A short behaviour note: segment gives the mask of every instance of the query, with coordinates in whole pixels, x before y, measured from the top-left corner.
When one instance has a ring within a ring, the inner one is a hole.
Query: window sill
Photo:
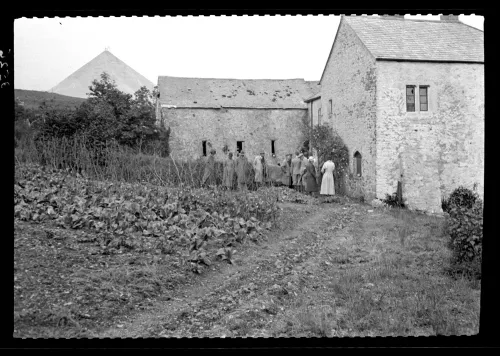
[[[407,112],[405,113],[411,116],[425,115],[429,115],[432,114],[432,111],[428,110],[429,111],[419,111],[411,112]]]

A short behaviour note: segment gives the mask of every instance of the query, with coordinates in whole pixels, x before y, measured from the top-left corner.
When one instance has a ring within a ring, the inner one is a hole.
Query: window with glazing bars
[[[407,86],[406,89],[406,100],[407,112],[414,112],[415,110],[415,86]]]
[[[419,87],[420,111],[428,111],[428,87],[426,86],[421,86]]]

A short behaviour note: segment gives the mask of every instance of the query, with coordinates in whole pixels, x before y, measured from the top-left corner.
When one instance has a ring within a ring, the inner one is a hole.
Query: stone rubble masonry
[[[376,64],[375,60],[348,24],[342,21],[339,27],[330,58],[321,81],[321,94],[322,122],[326,122],[332,126],[342,138],[348,149],[350,162],[350,173],[354,173],[355,161],[353,157],[357,150],[362,155],[362,177],[346,176],[346,187],[348,194],[358,196],[363,195],[366,201],[372,200],[376,194],[376,138],[375,134],[376,108],[376,81],[375,72]],[[329,99],[333,99],[332,116],[328,115]]]
[[[216,160],[226,159],[222,149],[226,144],[230,152],[236,153],[237,141],[244,141],[243,146],[247,159],[251,160],[262,151],[266,152],[264,157],[269,158],[271,154],[271,140],[276,140],[275,147],[278,161],[284,160],[286,154],[294,152],[301,144],[300,139],[301,133],[300,128],[301,122],[308,114],[307,109],[262,109],[228,108],[215,109],[193,108],[161,108],[164,125],[171,128],[170,145],[174,158],[185,160],[202,157],[202,141],[207,140],[216,150]]]
[[[363,196],[366,202],[376,198],[381,199],[396,192],[398,179],[402,182],[403,195],[409,208],[441,213],[441,198],[448,195],[461,184],[471,189],[477,182],[479,196],[484,197],[484,64],[392,61],[376,60],[346,21],[342,21],[321,81],[321,92],[322,122],[327,121],[341,136],[349,151],[351,176],[346,177],[346,192],[352,196]],[[406,113],[406,85],[416,85],[416,113]],[[418,85],[429,85],[428,94],[429,112],[419,112]],[[362,156],[362,177],[353,177],[355,161],[353,157],[357,150]],[[333,115],[328,115],[328,100],[333,98]]]
[[[376,129],[377,145],[377,170],[376,197],[381,198],[396,191],[398,178],[402,180],[403,195],[410,209],[418,209],[441,213],[441,198],[448,195],[461,184],[470,189],[477,183],[479,196],[484,197],[484,68],[483,64],[377,61],[377,125]],[[406,85],[416,85],[416,112],[406,112]],[[419,112],[418,85],[428,85],[429,107],[428,112]]]

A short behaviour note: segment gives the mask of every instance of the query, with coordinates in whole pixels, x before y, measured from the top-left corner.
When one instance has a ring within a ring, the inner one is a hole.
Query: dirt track
[[[170,300],[157,303],[154,307],[146,313],[133,316],[120,322],[114,327],[97,336],[102,337],[199,337],[274,336],[286,332],[287,325],[280,325],[280,314],[300,300],[312,298],[314,290],[326,288],[328,275],[324,273],[326,267],[333,265],[332,258],[336,256],[334,251],[351,236],[345,235],[345,230],[354,219],[354,211],[367,210],[366,206],[329,204],[317,205],[281,204],[285,218],[279,231],[273,232],[266,242],[258,246],[252,245],[244,247],[235,254],[235,263],[222,266],[219,270],[213,270],[200,277],[195,284],[178,290],[172,295]]]

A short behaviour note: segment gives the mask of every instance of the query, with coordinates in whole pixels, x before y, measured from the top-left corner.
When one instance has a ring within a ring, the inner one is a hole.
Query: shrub
[[[447,220],[446,231],[450,237],[449,246],[452,251],[452,258],[450,270],[453,274],[459,273],[475,279],[480,279],[481,275],[481,263],[483,228],[483,203],[476,192],[461,186],[452,192],[448,198],[442,199],[442,209],[450,215]]]
[[[450,203],[450,199],[449,197],[447,198],[443,196],[442,195],[441,201],[441,205],[443,212],[449,212]]]
[[[397,193],[393,193],[392,195],[386,194],[386,198],[382,200],[384,203],[391,207],[396,207],[405,208],[405,206],[404,202],[399,200]]]
[[[448,213],[452,205],[463,207],[470,209],[474,206],[475,203],[479,198],[477,193],[469,189],[462,186],[457,187],[446,200],[446,198],[442,199],[442,210]]]
[[[450,237],[450,247],[453,252],[453,257],[454,263],[470,262],[477,258],[480,258],[482,250],[483,224],[483,205],[481,199],[477,198],[473,205],[469,207],[469,201],[458,201],[464,203],[461,205],[454,203],[450,204],[449,213],[450,215],[447,224],[447,232]]]

